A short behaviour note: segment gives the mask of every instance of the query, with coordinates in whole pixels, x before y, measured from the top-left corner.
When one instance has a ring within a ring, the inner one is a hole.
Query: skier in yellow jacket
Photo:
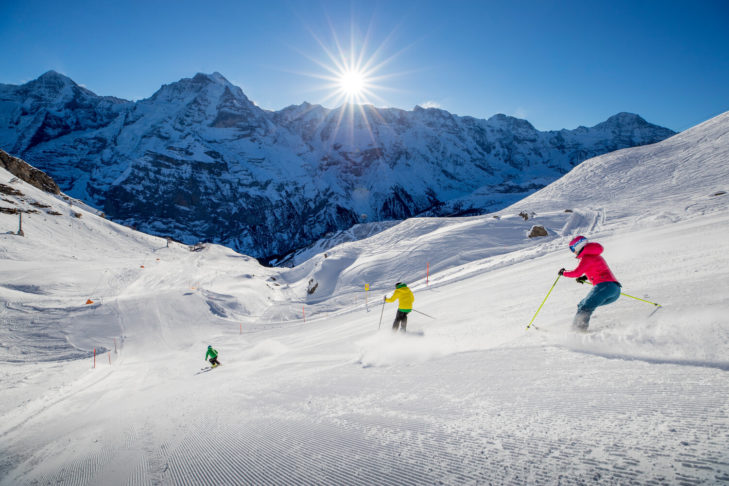
[[[396,289],[391,298],[384,297],[385,302],[393,302],[398,299],[398,310],[391,330],[397,331],[399,327],[402,332],[406,332],[407,320],[408,313],[412,312],[412,305],[415,299],[413,293],[404,283],[399,282],[395,285]]]

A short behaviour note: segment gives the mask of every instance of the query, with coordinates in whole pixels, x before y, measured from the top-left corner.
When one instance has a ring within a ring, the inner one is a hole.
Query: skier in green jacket
[[[215,349],[214,350],[210,344],[207,349],[207,354],[206,352],[205,360],[208,360],[208,357],[210,357],[209,362],[211,363],[212,367],[215,367],[221,364],[217,359],[218,353]]]

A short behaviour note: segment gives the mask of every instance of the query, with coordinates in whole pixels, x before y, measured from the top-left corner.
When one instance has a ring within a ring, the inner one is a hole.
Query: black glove
[[[566,268],[561,268],[558,272],[559,275],[562,276],[566,270],[564,269]]]
[[[581,284],[583,284],[588,280],[587,276],[583,275],[583,276],[577,278],[576,281],[577,282]]]
[[[386,301],[387,300],[387,296],[385,296],[387,295],[383,296],[383,301]]]

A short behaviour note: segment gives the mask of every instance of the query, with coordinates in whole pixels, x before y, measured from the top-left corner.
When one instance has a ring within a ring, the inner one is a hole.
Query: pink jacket
[[[581,261],[573,271],[564,271],[563,276],[572,278],[576,278],[585,275],[593,285],[605,282],[618,282],[612,273],[604,259],[600,256],[603,251],[603,247],[599,243],[589,242],[582,250],[577,257]]]

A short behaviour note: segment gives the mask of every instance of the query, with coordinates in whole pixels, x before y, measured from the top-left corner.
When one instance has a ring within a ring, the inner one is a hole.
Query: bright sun
[[[349,44],[342,42],[332,26],[331,41],[327,42],[318,36],[313,35],[327,58],[318,59],[303,51],[300,53],[324,69],[323,73],[302,73],[326,81],[320,89],[327,92],[318,104],[344,107],[343,114],[349,110],[350,115],[358,110],[363,116],[369,107],[377,105],[389,105],[378,93],[389,89],[381,83],[399,74],[386,72],[391,69],[394,60],[400,53],[388,56],[386,41],[379,45],[372,45],[371,39],[372,35],[369,29],[363,37],[353,25],[349,34]]]
[[[361,72],[353,70],[349,70],[342,73],[339,80],[340,90],[349,98],[359,98],[362,94],[366,86],[366,82],[364,74]]]

